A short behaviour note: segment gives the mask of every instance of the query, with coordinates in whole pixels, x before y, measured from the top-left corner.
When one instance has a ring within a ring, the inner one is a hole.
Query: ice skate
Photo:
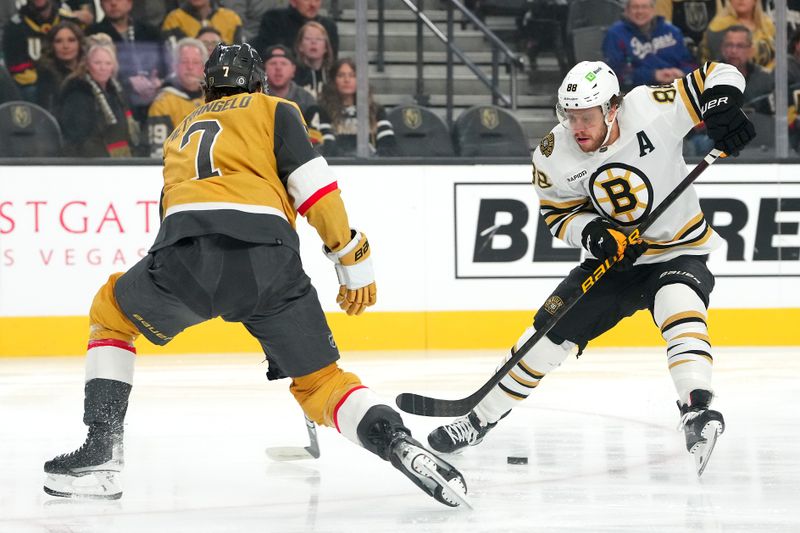
[[[123,463],[122,430],[111,430],[103,426],[91,425],[89,429],[88,435],[83,445],[73,452],[61,455],[45,463],[44,470],[47,475],[44,485],[44,491],[51,496],[74,498],[107,499],[119,499],[122,494],[120,475]]]
[[[440,502],[451,507],[465,506],[471,508],[471,504],[466,496],[467,490],[466,483],[462,475],[454,467],[426,449],[418,442],[404,432],[398,432],[393,437],[390,447],[389,461],[424,491]]]
[[[709,406],[712,396],[710,391],[697,389],[691,392],[689,404],[678,404],[682,417],[680,427],[685,431],[687,450],[694,456],[698,477],[702,475],[715,446],[718,436],[722,434],[725,426],[723,416],[718,411],[710,410]]]
[[[496,426],[497,422],[482,425],[476,413],[472,411],[467,415],[456,419],[450,423],[439,427],[432,431],[428,436],[428,442],[433,450],[443,453],[456,453],[468,446],[473,446],[479,444],[490,430]]]

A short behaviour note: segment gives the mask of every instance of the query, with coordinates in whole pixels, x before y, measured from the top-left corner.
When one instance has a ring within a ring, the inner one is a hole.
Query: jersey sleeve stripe
[[[687,111],[695,125],[701,122],[698,105],[692,100],[691,94],[688,91],[688,82],[686,78],[683,78],[677,85],[680,96]]]
[[[316,157],[296,168],[287,178],[287,189],[293,201],[294,206],[298,213],[303,215],[314,202],[337,187],[336,183],[324,158]],[[320,194],[321,190],[325,190],[324,194]],[[313,197],[313,201],[309,202]]]
[[[696,69],[691,73],[694,83],[695,90],[698,96],[702,94],[704,90],[704,79],[702,78],[700,69]]]
[[[310,208],[321,198],[333,191],[338,189],[338,184],[334,181],[328,185],[318,190],[302,204],[297,208],[298,213],[304,216],[308,210]]]

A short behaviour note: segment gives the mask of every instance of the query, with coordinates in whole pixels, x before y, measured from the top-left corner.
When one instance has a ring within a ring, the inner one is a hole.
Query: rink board
[[[331,264],[321,255],[318,236],[303,220],[298,221],[304,265],[315,284],[339,345],[348,350],[497,348],[510,346],[552,289],[580,259],[580,252],[553,240],[539,223],[538,204],[528,166],[332,166],[354,225],[371,237],[380,303],[361,317],[351,318],[338,313],[334,300],[337,284]],[[111,273],[129,268],[146,252],[158,229],[158,201],[161,184],[160,167],[18,167],[3,167],[0,173],[0,355],[72,354],[84,351],[88,324],[85,316],[97,289]],[[708,264],[718,278],[710,309],[710,331],[716,345],[800,345],[797,329],[800,308],[800,167],[792,165],[715,165],[705,172],[696,188],[707,216],[726,243],[711,256]],[[260,351],[239,325],[213,321],[187,331],[163,349],[140,342],[140,352],[167,353]],[[651,346],[662,342],[647,312],[638,314],[595,342],[599,346]]]

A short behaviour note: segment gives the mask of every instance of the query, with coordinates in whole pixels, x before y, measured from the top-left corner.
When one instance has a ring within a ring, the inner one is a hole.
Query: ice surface
[[[82,444],[83,359],[79,358],[0,359],[0,533],[221,532],[446,532],[461,533],[553,531],[610,532],[800,532],[800,416],[796,407],[800,391],[800,348],[763,349],[715,349],[715,407],[725,415],[727,427],[701,480],[676,428],[678,412],[662,349],[591,350],[546,377],[532,396],[500,423],[480,446],[447,458],[464,472],[475,511],[450,510],[425,495],[391,466],[345,440],[331,428],[319,428],[321,458],[291,463],[275,463],[264,454],[269,446],[304,446],[309,444],[302,414],[288,391],[288,380],[267,383],[261,355],[140,356],[126,425],[124,495],[118,502],[86,502],[53,498],[42,493],[43,461]],[[345,355],[341,364],[393,404],[395,394],[410,391],[457,399],[474,391],[496,367],[499,352],[389,352]],[[404,415],[420,441],[441,420]],[[508,465],[506,457],[529,456],[528,465]]]

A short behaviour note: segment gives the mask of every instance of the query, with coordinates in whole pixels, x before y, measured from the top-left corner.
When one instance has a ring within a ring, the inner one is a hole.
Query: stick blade
[[[270,447],[265,450],[266,454],[270,459],[281,462],[314,459],[319,458],[319,452],[314,456],[307,448],[299,447]]]
[[[456,417],[465,415],[471,410],[473,406],[470,401],[471,397],[459,400],[448,400],[438,399],[410,393],[401,393],[396,398],[396,405],[403,411],[409,413],[423,416],[440,417]]]

